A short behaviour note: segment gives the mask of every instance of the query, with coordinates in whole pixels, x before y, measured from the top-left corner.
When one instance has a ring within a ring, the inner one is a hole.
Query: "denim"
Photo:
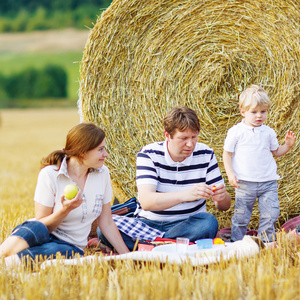
[[[246,232],[251,217],[254,204],[258,198],[259,214],[260,212],[258,234],[265,242],[274,240],[275,236],[275,229],[274,225],[278,218],[280,213],[278,196],[277,181],[262,182],[256,182],[240,181],[239,184],[240,188],[235,188],[235,205],[234,214],[232,218],[231,237],[232,241],[242,240]]]
[[[81,255],[85,254],[82,250],[74,245],[58,239],[54,235],[50,234],[46,226],[42,223],[38,221],[26,221],[18,226],[12,232],[11,236],[16,236],[21,238],[27,242],[29,246],[29,248],[21,251],[16,254],[21,258],[23,257],[27,258],[29,257],[34,260],[39,260],[41,255],[42,259],[49,258],[56,258],[57,253],[59,253],[67,258],[72,258],[77,252]]]
[[[138,218],[149,226],[165,232],[163,238],[172,239],[176,239],[176,237],[184,237],[188,238],[192,243],[198,239],[209,238],[215,238],[218,230],[218,221],[211,213],[202,212],[189,217],[187,219],[174,221],[170,222],[166,221],[156,221]],[[120,231],[123,239],[129,250],[133,251],[135,240]],[[111,245],[102,233],[98,227],[97,230],[97,234],[99,239],[103,243],[110,247],[112,247]]]
[[[16,236],[21,238],[26,241],[30,248],[31,247],[43,244],[49,240],[50,236],[49,232],[46,226],[42,223],[38,221],[26,221],[21,224],[15,227],[16,228],[12,231],[11,236]]]

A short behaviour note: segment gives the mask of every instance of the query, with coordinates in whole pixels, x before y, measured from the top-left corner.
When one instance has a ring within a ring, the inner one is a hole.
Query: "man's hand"
[[[212,192],[212,187],[206,184],[200,183],[193,185],[192,187],[185,191],[184,200],[184,202],[191,202],[200,199],[208,199],[214,195],[213,190]]]
[[[229,194],[226,190],[225,186],[222,184],[220,184],[216,186],[213,193],[212,200],[217,208],[222,211],[227,210],[230,208],[231,200],[231,198]]]
[[[224,200],[226,196],[226,190],[224,185],[223,184],[219,184],[217,187],[216,185],[212,196],[212,200],[215,202],[219,202]]]

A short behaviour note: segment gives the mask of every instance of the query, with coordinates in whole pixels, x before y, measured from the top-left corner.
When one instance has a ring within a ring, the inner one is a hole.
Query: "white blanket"
[[[65,265],[82,265],[88,263],[92,263],[98,260],[124,260],[147,261],[158,261],[161,263],[173,263],[180,264],[188,262],[194,266],[205,265],[218,262],[222,259],[227,260],[233,257],[240,258],[253,256],[257,253],[259,253],[259,246],[251,237],[245,236],[243,240],[232,243],[226,243],[226,245],[218,245],[210,249],[199,250],[196,245],[189,246],[189,248],[186,254],[180,254],[176,252],[176,244],[169,244],[155,247],[152,251],[139,251],[131,252],[127,254],[107,256],[102,256],[94,255],[71,259],[48,260],[41,264],[41,268],[44,268],[58,264]]]

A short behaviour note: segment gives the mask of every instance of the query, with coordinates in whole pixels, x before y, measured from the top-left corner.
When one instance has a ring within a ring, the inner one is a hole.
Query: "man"
[[[206,200],[211,199],[219,210],[224,211],[230,209],[231,198],[225,187],[213,150],[206,145],[197,141],[200,128],[200,123],[195,111],[187,107],[177,106],[167,113],[164,119],[165,141],[152,143],[142,148],[137,156],[137,162],[136,179],[139,203],[135,215],[139,221],[152,228],[160,231],[163,238],[187,237],[191,241],[204,238],[214,238],[218,230],[218,221],[212,214],[206,212]],[[133,248],[133,240],[118,226],[125,242],[129,249]]]

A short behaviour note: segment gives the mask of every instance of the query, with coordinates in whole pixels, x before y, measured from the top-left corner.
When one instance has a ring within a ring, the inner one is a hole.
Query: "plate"
[[[196,244],[194,245],[189,245],[188,248],[186,255],[198,257],[218,256],[226,247],[224,245],[220,244],[213,245],[213,247],[209,249],[199,249]],[[157,252],[166,252],[172,254],[176,254],[181,255],[183,254],[178,253],[176,247],[176,243],[171,243],[173,244],[169,244],[157,246],[152,249],[152,251]]]

